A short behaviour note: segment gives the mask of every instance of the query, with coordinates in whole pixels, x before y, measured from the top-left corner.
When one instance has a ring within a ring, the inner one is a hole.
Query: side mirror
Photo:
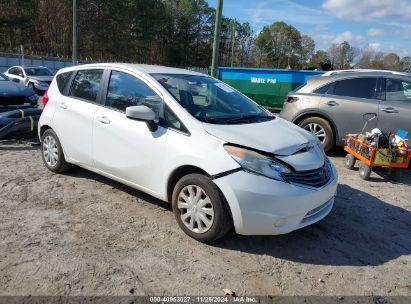
[[[20,82],[19,79],[13,78],[12,77],[12,81],[18,83]]]
[[[158,126],[155,122],[156,116],[155,112],[147,106],[141,105],[142,106],[137,106],[127,107],[126,110],[126,116],[127,118],[146,122],[148,127],[151,132],[155,132],[156,131]]]

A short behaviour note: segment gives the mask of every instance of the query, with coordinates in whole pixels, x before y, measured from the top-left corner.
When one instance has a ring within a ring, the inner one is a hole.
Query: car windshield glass
[[[45,68],[25,68],[25,73],[29,76],[53,76],[53,74],[49,69]]]
[[[276,118],[269,112],[246,97],[222,82],[206,76],[178,74],[151,74],[190,114],[199,120],[204,122],[216,124],[234,124],[262,122]]]
[[[0,74],[0,81],[7,81],[8,79],[2,74]]]

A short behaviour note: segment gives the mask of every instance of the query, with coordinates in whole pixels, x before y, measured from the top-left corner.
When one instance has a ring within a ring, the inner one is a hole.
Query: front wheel
[[[344,160],[344,165],[347,169],[352,170],[354,167],[356,162],[356,158],[352,155],[351,154],[347,154]]]
[[[232,226],[232,221],[231,216],[223,196],[219,189],[209,177],[199,174],[189,174],[180,179],[174,188],[172,200],[172,207],[177,223],[184,232],[191,237],[201,242],[208,243],[212,242],[224,236],[229,231]]]
[[[335,143],[335,135],[333,130],[331,127],[330,123],[326,120],[322,118],[318,117],[308,117],[301,121],[298,125],[302,128],[310,132],[316,136],[322,144],[325,152],[329,151],[334,147]]]
[[[371,167],[367,165],[366,164],[361,162],[359,166],[359,174],[360,178],[364,180],[368,180],[370,176],[371,172]]]

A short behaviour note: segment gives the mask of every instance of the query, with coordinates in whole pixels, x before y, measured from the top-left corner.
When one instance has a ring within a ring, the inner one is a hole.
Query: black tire
[[[232,218],[225,200],[222,194],[211,178],[200,174],[188,174],[180,179],[174,188],[172,198],[172,208],[177,222],[181,229],[189,236],[200,242],[207,243],[213,242],[227,234],[232,227]],[[203,233],[195,232],[189,229],[183,222],[181,216],[184,214],[178,207],[179,196],[185,187],[196,186],[201,188],[210,199],[214,214],[213,220],[210,229]]]
[[[46,167],[51,171],[55,173],[61,173],[68,170],[72,167],[72,165],[66,162],[61,144],[55,132],[51,129],[47,129],[43,134],[41,138],[41,153],[43,161]],[[45,140],[46,142],[48,137],[54,139],[56,147],[57,147],[57,160],[55,164],[53,165],[49,163],[51,162],[46,161],[45,152],[44,152],[46,148],[45,145]]]
[[[372,171],[370,166],[367,165],[362,162],[361,162],[359,166],[359,174],[360,178],[364,180],[368,180],[370,176],[371,172]]]
[[[347,169],[352,170],[354,167],[356,163],[356,159],[353,155],[349,154],[347,154],[344,160],[344,165]]]
[[[400,182],[402,177],[402,170],[397,168],[389,168],[388,173],[389,178],[394,181],[396,182]]]
[[[323,146],[325,152],[329,152],[335,145],[335,135],[333,130],[330,124],[327,120],[324,119],[319,117],[309,117],[304,119],[297,125],[306,130],[311,132],[310,127],[310,125],[318,125],[324,130],[325,134],[325,138],[323,142],[322,142]],[[323,140],[319,138],[321,142],[322,141]]]

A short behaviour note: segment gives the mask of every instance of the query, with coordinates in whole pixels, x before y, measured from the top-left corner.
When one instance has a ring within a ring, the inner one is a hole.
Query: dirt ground
[[[223,295],[222,288],[228,288],[241,295],[411,295],[411,203],[410,196],[411,170],[405,170],[402,184],[391,183],[374,172],[370,182],[361,181],[356,171],[347,171],[342,165],[343,154],[339,152],[331,157],[339,170],[340,184],[334,209],[328,217],[314,225],[287,235],[266,237],[245,237],[232,234],[212,246],[201,244],[187,237],[178,227],[169,206],[140,192],[79,168],[62,175],[54,175],[43,166],[38,147],[16,142],[1,142],[0,150],[0,295]]]

